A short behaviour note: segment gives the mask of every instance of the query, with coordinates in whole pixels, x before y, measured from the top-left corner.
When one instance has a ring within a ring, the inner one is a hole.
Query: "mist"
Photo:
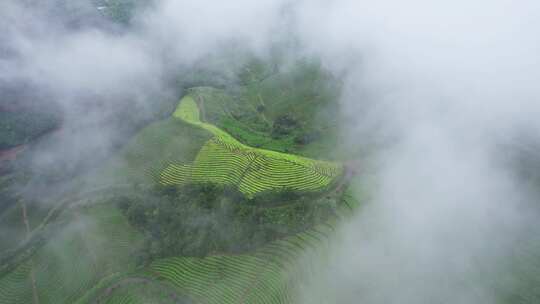
[[[530,243],[538,239],[540,231],[536,226],[540,215],[536,189],[521,179],[507,162],[505,145],[513,149],[518,134],[525,132],[537,141],[540,128],[540,85],[540,4],[536,1],[411,1],[400,3],[393,1],[236,1],[228,2],[159,0],[136,13],[129,30],[92,15],[87,23],[73,25],[70,20],[53,17],[54,5],[35,6],[12,0],[0,5],[0,84],[8,88],[22,83],[39,92],[38,103],[58,105],[63,115],[61,138],[33,157],[37,167],[44,166],[54,157],[71,164],[87,158],[101,160],[113,149],[118,138],[129,133],[116,120],[123,111],[137,112],[143,122],[154,113],[155,100],[167,100],[174,105],[181,93],[175,78],[209,56],[223,57],[231,70],[242,62],[244,53],[267,58],[273,46],[284,41],[294,41],[294,56],[318,57],[325,68],[342,78],[344,86],[341,101],[344,135],[350,147],[359,142],[374,148],[362,177],[373,179],[376,186],[370,189],[370,200],[338,231],[327,261],[314,277],[306,277],[300,298],[306,303],[495,303],[507,292],[497,279],[505,278],[506,262],[516,258],[515,245],[521,242]],[[222,49],[233,45],[233,56]],[[358,151],[350,150],[351,158],[360,157]]]
[[[519,251],[522,243],[535,244],[539,236],[537,194],[506,165],[504,156],[509,152],[499,144],[515,144],[517,134],[524,130],[538,139],[539,89],[536,82],[540,75],[539,39],[537,33],[540,8],[536,2],[511,3],[506,1],[451,2],[410,1],[406,3],[342,1],[330,4],[307,3],[298,7],[300,35],[308,49],[321,55],[330,69],[347,71],[343,102],[349,123],[349,141],[366,141],[379,147],[375,161],[377,170],[365,174],[374,176],[377,186],[372,192],[371,201],[345,226],[334,244],[327,268],[303,294],[305,303],[323,302],[328,303],[496,303],[510,299],[512,285],[523,273],[509,273],[508,264],[519,264],[520,259],[531,258]]]
[[[279,6],[269,1],[255,5],[246,0],[235,5],[212,5],[190,1],[158,1],[135,10],[129,27],[116,24],[101,14],[92,2],[84,0],[71,3],[59,0],[45,3],[33,1],[7,1],[0,5],[0,27],[4,29],[0,35],[2,53],[0,53],[0,83],[2,92],[17,92],[6,99],[6,103],[23,100],[35,107],[49,108],[62,118],[57,131],[38,143],[42,146],[31,157],[33,163],[32,168],[38,175],[53,172],[69,177],[96,166],[104,160],[139,128],[149,121],[169,115],[179,99],[185,86],[202,84],[191,83],[189,78],[194,69],[207,69],[227,81],[234,69],[243,63],[250,53],[263,54],[268,48],[271,27],[280,27],[272,22],[278,19],[276,15],[267,15],[266,20],[255,16]],[[237,15],[241,7],[250,8],[244,16]]]

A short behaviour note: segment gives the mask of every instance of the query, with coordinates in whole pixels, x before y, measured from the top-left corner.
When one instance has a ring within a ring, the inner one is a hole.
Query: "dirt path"
[[[36,282],[33,259],[31,257],[29,261],[30,263],[30,278],[32,286],[32,289],[34,304],[38,304],[40,303],[38,294],[37,290],[37,286]],[[31,232],[29,223],[27,215],[27,211],[26,204],[27,203],[21,202],[22,213],[23,221],[25,226],[26,234],[26,238],[27,240],[30,236],[30,232]]]
[[[201,121],[206,122],[206,114],[204,104],[204,99],[202,96],[198,95],[197,98],[198,107],[200,112],[201,117],[200,118]]]

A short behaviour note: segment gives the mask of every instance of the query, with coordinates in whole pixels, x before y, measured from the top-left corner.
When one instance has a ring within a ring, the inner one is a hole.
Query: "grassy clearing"
[[[196,123],[200,122],[200,115],[198,107],[194,99],[190,96],[187,96],[182,99],[182,103],[177,108],[173,114],[173,117],[178,118],[187,122],[192,123]]]
[[[111,166],[110,175],[114,175],[120,180],[126,177],[132,178],[146,182],[153,182],[160,178],[160,174],[169,166],[174,164],[191,163],[194,161],[202,145],[213,136],[212,134],[203,129],[192,128],[193,126],[181,120],[173,118],[170,118],[165,120],[154,123],[142,130],[126,147],[123,152],[125,163],[118,161],[114,162],[117,166]],[[143,177],[151,177],[150,181]],[[140,174],[142,172],[147,174]]]

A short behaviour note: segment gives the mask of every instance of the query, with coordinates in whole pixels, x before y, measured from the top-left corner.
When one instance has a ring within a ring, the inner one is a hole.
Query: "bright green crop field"
[[[304,191],[315,191],[323,189],[331,185],[342,173],[343,169],[341,164],[334,162],[314,160],[300,156],[263,149],[250,147],[240,142],[224,131],[213,125],[200,120],[199,107],[192,96],[188,95],[181,100],[173,116],[197,127],[208,131],[215,136],[205,143],[192,164],[170,164],[161,174],[161,182],[166,185],[183,184],[191,181],[204,183],[209,182],[224,184],[236,185],[241,192],[248,196],[252,196],[265,191],[287,191],[291,190]]]

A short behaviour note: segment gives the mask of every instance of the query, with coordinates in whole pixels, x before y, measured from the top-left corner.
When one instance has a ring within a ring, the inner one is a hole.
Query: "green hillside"
[[[135,266],[130,254],[136,250],[141,238],[138,232],[130,228],[118,209],[105,205],[97,205],[75,211],[62,220],[78,224],[70,225],[70,229],[63,230],[48,241],[46,245],[38,249],[30,258],[19,265],[12,272],[0,278],[0,303],[30,303],[38,301],[42,303],[73,303],[82,296],[102,278],[115,273],[128,271]]]
[[[171,164],[161,174],[161,182],[168,185],[173,184],[184,184],[190,182],[211,182],[221,184],[237,185],[240,192],[250,197],[258,193],[268,191],[281,191],[285,190],[312,191],[320,190],[329,186],[343,171],[341,164],[325,161],[318,161],[294,155],[257,148],[253,148],[243,144],[224,131],[211,124],[206,123],[200,120],[200,113],[197,105],[191,96],[186,96],[181,101],[173,116],[197,127],[208,131],[215,136],[205,144],[197,155],[193,164]]]
[[[342,203],[343,215],[339,215],[324,224],[317,225],[305,231],[270,243],[249,254],[218,255],[212,255],[205,257],[174,257],[155,260],[138,273],[131,276],[138,279],[132,284],[126,284],[119,293],[107,294],[108,301],[118,301],[131,298],[137,298],[141,288],[151,282],[155,284],[162,284],[162,288],[166,290],[171,286],[179,293],[183,295],[182,300],[186,303],[296,303],[298,294],[301,290],[300,278],[311,271],[314,265],[324,262],[330,240],[336,229],[336,222],[350,215],[350,210],[359,203],[349,194],[344,194]],[[163,293],[157,297],[165,301],[158,303],[174,303],[173,300],[178,299],[178,295],[173,293]],[[129,280],[129,278],[119,278],[116,284],[120,285]],[[103,295],[103,289],[95,293]]]
[[[72,186],[60,196],[45,196],[31,201],[21,196],[0,215],[0,224],[12,230],[0,235],[0,303],[244,303],[294,303],[299,289],[295,282],[300,272],[306,271],[323,256],[328,242],[338,225],[358,204],[349,187],[352,175],[339,159],[339,147],[334,139],[336,119],[335,112],[326,118],[318,114],[333,108],[335,87],[322,84],[332,82],[316,64],[301,63],[293,70],[278,71],[255,60],[240,69],[238,84],[218,88],[204,86],[189,89],[169,116],[146,124],[100,166],[72,180]]]

